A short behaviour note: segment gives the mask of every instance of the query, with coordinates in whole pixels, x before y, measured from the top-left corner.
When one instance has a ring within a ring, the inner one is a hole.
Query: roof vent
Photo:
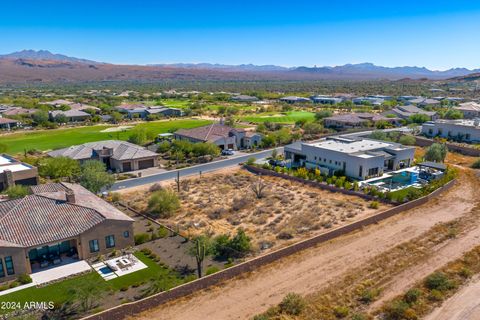
[[[68,189],[67,189],[65,193],[66,197],[67,204],[68,203],[75,204],[76,201],[74,192],[72,191],[74,190]]]

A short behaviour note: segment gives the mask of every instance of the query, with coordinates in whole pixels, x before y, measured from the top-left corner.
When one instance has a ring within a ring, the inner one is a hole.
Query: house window
[[[115,246],[115,240],[114,235],[109,235],[105,237],[106,246],[107,248],[111,248]]]
[[[0,278],[5,277],[5,273],[2,261],[0,258]]]
[[[466,140],[470,140],[471,136],[468,132],[466,135],[466,139],[465,137]]]
[[[125,231],[124,230],[123,235],[125,238],[129,238],[129,231]]]
[[[370,168],[368,174],[370,176],[377,175],[379,171],[379,170],[378,166],[377,168]]]
[[[91,253],[98,252],[99,250],[99,243],[97,239],[93,239],[95,240],[90,240],[89,243],[90,251]]]
[[[432,135],[433,134],[433,130],[431,129],[429,129],[428,132],[429,135]]]
[[[363,175],[363,167],[361,166],[359,166],[359,172],[358,176],[362,177]]]
[[[15,273],[14,270],[13,261],[11,256],[8,256],[4,258],[7,275],[13,275]]]

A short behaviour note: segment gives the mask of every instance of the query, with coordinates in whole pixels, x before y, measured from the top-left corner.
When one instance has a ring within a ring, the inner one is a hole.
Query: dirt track
[[[456,294],[444,302],[442,306],[434,310],[430,315],[425,318],[425,320],[476,320],[480,319],[480,302],[478,298],[480,295],[480,277],[475,277],[469,285],[463,288]]]
[[[247,319],[278,303],[289,291],[304,294],[315,292],[348,270],[358,266],[374,256],[404,241],[410,240],[426,231],[438,222],[444,222],[457,218],[470,211],[478,200],[475,196],[476,187],[472,179],[459,179],[460,183],[447,193],[422,206],[357,232],[334,240],[284,259],[263,268],[247,276],[230,281],[219,287],[200,292],[187,298],[170,303],[148,311],[136,317],[138,319]]]

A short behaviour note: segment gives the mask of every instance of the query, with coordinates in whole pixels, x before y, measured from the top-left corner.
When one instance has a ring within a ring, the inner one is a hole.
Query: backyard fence
[[[249,171],[256,174],[273,176],[297,182],[317,188],[330,191],[332,192],[336,192],[348,195],[356,196],[362,198],[366,200],[373,200],[395,205],[399,203],[391,201],[387,199],[382,199],[362,192],[341,188],[324,183],[316,181],[308,180],[301,178],[282,173],[277,172],[269,169],[266,169],[251,165],[243,165]]]
[[[248,272],[254,271],[260,267],[307,249],[370,225],[374,224],[405,211],[422,205],[443,192],[449,189],[455,184],[455,180],[453,180],[428,195],[423,197],[397,206],[377,214],[344,226],[339,227],[330,231],[299,242],[272,252],[252,259],[229,268],[193,281],[143,299],[133,302],[124,304],[84,318],[84,319],[97,320],[124,319],[173,300],[181,298],[194,293],[200,290],[214,286]]]
[[[480,155],[480,149],[455,144],[446,142],[446,145],[449,150],[450,151],[455,152],[469,156],[479,157]],[[417,136],[415,137],[416,141],[415,144],[420,147],[424,147],[432,145],[432,144],[436,142],[434,140],[422,137]]]

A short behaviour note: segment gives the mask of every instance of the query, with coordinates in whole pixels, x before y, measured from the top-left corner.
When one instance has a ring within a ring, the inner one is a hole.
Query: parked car
[[[233,155],[236,153],[231,149],[226,149],[228,150],[223,150],[222,153],[222,155]]]

